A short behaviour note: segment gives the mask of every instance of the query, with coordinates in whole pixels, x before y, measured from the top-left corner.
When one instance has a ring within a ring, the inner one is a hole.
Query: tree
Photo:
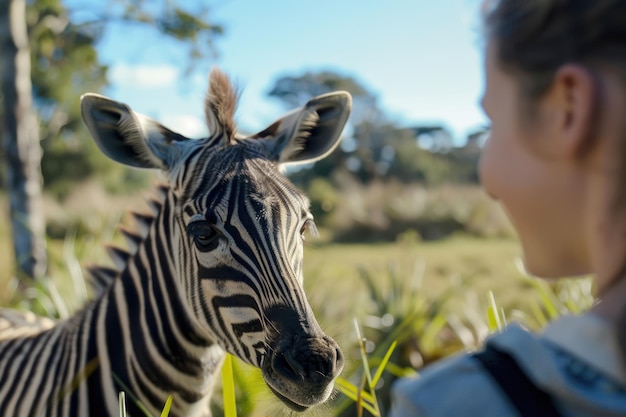
[[[283,102],[287,110],[300,106],[313,97],[334,91],[341,90],[348,91],[353,97],[353,108],[350,120],[351,125],[357,125],[366,120],[372,123],[377,123],[385,118],[379,107],[377,97],[352,76],[343,75],[333,71],[322,71],[320,72],[308,72],[299,76],[284,76],[278,79],[268,93],[268,96],[276,98]]]
[[[401,134],[396,135],[394,142],[395,155],[393,163],[391,164],[387,175],[395,178],[404,183],[419,182],[429,186],[441,185],[454,179],[455,167],[447,154],[433,152],[417,145],[417,141],[412,129],[404,129]]]
[[[40,169],[41,151],[39,144],[38,124],[32,101],[31,67],[29,42],[26,24],[26,0],[5,0],[0,3],[0,39],[2,62],[2,92],[4,103],[4,120],[3,143],[7,165],[6,180],[10,203],[10,214],[13,233],[13,240],[18,276],[26,276],[36,279],[42,278],[46,272],[45,225],[43,217],[41,194],[41,173]]]
[[[45,274],[45,225],[40,203],[42,168],[49,185],[61,183],[64,179],[89,176],[99,169],[106,169],[100,163],[92,141],[78,140],[84,130],[77,105],[78,96],[85,91],[97,91],[106,84],[106,68],[100,64],[94,46],[110,22],[124,22],[144,25],[148,28],[154,28],[164,35],[178,40],[188,46],[191,64],[208,53],[214,53],[211,40],[223,32],[222,26],[206,23],[206,8],[186,9],[169,1],[164,8],[157,8],[147,2],[131,0],[111,2],[95,19],[71,23],[68,12],[58,0],[6,0],[0,3],[0,44],[2,56],[2,92],[0,99],[4,102],[1,156],[8,162],[4,180],[9,195],[18,275],[40,278]],[[42,162],[40,138],[46,151]],[[37,112],[43,125],[38,127]],[[93,11],[93,3],[84,6]]]
[[[444,153],[450,151],[453,146],[453,141],[452,136],[448,129],[440,125],[422,125],[411,128],[415,137],[417,138],[418,145],[432,152],[439,153]]]
[[[436,125],[424,125],[408,128],[399,127],[385,115],[378,105],[377,97],[354,78],[329,71],[317,72],[307,72],[299,76],[284,76],[277,80],[267,95],[280,99],[288,107],[299,106],[314,96],[336,90],[347,90],[353,95],[353,112],[350,118],[348,131],[341,148],[337,150],[329,157],[316,163],[311,169],[299,171],[291,174],[292,180],[302,187],[307,189],[315,177],[332,178],[347,170],[362,183],[368,183],[380,179],[394,178],[404,183],[419,182],[429,185],[438,185],[448,182],[475,182],[477,177],[476,169],[477,153],[468,148],[459,149],[454,147],[452,136],[444,126]]]
[[[188,51],[188,70],[201,58],[215,53],[212,40],[223,32],[222,26],[208,23],[208,9],[202,6],[195,6],[192,10],[182,3],[167,2],[161,7],[144,1],[122,0],[101,3],[100,9],[92,2],[82,4],[77,1],[69,11],[63,7],[60,0],[34,0],[31,5],[28,18],[31,37],[34,48],[33,60],[38,63],[32,72],[36,106],[42,120],[42,145],[45,156],[42,161],[42,170],[45,181],[44,189],[61,198],[71,191],[77,181],[96,176],[108,188],[114,191],[127,191],[144,185],[148,177],[146,173],[111,163],[98,152],[93,141],[84,139],[89,136],[83,125],[78,104],[78,96],[87,91],[100,91],[106,84],[107,68],[100,63],[95,46],[106,32],[121,23],[125,25],[137,25],[147,32],[151,31],[179,41],[180,48]],[[49,75],[52,70],[55,76]]]
[[[42,162],[42,169],[44,180],[44,189],[62,197],[78,180],[90,177],[99,170],[104,171],[105,167],[94,156],[98,154],[92,141],[86,139],[88,135],[81,118],[78,102],[80,95],[86,91],[100,91],[106,84],[106,67],[99,63],[95,44],[102,34],[101,28],[76,24],[70,20],[68,13],[59,0],[34,0],[27,9],[27,19],[32,47],[32,61],[38,63],[32,67],[31,75],[33,86],[34,103],[41,122],[40,129],[41,144],[44,151]]]
[[[334,170],[348,170],[366,181],[376,176],[378,161],[374,161],[375,155],[380,155],[384,140],[378,133],[377,127],[385,123],[385,118],[378,105],[377,97],[353,77],[344,75],[332,71],[308,72],[299,76],[285,76],[278,79],[267,95],[277,98],[283,102],[286,108],[293,108],[301,105],[314,96],[338,90],[344,90],[351,93],[353,100],[353,109],[346,132],[351,131],[351,135],[345,135],[341,148],[335,151],[330,157],[318,162],[307,172],[301,172],[294,176],[294,180],[304,186],[313,178],[320,176],[330,176]]]
[[[214,45],[214,39],[224,34],[224,26],[212,23],[210,17],[210,9],[201,2],[168,1],[164,2],[153,2],[142,0],[110,0],[106,2],[95,3],[89,0],[84,0],[84,3],[76,2],[71,12],[75,17],[77,26],[93,32],[105,32],[112,24],[119,23],[142,26],[147,32],[152,31],[169,38],[179,41],[180,48],[188,53],[187,73],[191,71],[199,60],[211,56],[216,56]]]

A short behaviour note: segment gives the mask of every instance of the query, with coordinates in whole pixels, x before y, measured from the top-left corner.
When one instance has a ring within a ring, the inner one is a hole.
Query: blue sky
[[[243,88],[237,119],[243,131],[261,130],[285,111],[278,101],[266,94],[280,75],[300,75],[306,71],[333,70],[356,78],[378,97],[381,107],[398,124],[407,126],[433,122],[446,124],[457,138],[463,137],[468,131],[486,123],[477,103],[482,92],[481,47],[478,26],[479,0],[319,0],[315,2],[295,0],[217,0],[209,3],[211,20],[225,26],[225,36],[216,39],[218,57],[204,61],[187,78],[183,74],[186,56],[180,45],[144,28],[122,25],[112,26],[98,47],[102,60],[109,65],[112,84],[105,94],[127,103],[136,110],[156,118],[170,127],[192,136],[204,135],[202,102],[207,83],[206,74],[214,64],[228,72]]]

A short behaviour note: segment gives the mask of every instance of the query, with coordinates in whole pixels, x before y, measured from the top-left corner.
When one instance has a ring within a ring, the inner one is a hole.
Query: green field
[[[355,318],[363,328],[365,336],[371,340],[370,358],[374,364],[395,339],[400,343],[390,362],[389,369],[396,369],[395,377],[410,367],[420,366],[464,348],[475,347],[492,328],[488,320],[489,294],[493,293],[501,315],[537,328],[547,320],[566,311],[584,309],[591,303],[589,281],[556,285],[548,284],[526,277],[520,267],[521,248],[514,239],[482,239],[459,235],[433,242],[423,242],[409,234],[408,238],[393,243],[375,244],[332,244],[323,238],[308,238],[305,245],[304,282],[311,305],[325,331],[337,340],[346,354],[347,361],[344,377],[358,383],[361,363],[354,324]],[[29,297],[43,299],[20,304],[23,308],[34,305],[54,310],[60,302],[69,312],[80,307],[80,294],[84,285],[80,264],[106,262],[104,244],[121,240],[113,227],[122,217],[127,201],[109,200],[106,214],[93,215],[80,203],[80,210],[73,214],[70,206],[65,208],[68,216],[81,219],[75,228],[62,239],[50,239],[48,243],[53,292],[58,291],[57,303],[50,302],[44,291],[34,291]],[[13,304],[11,243],[6,222],[1,222],[0,230],[0,305]],[[268,415],[257,404],[258,398],[239,387],[237,399],[241,416],[261,416]],[[332,415],[341,416],[355,415],[351,401],[340,395],[332,406]],[[234,376],[239,385],[245,384],[249,370],[242,370]],[[388,399],[388,384],[379,394],[383,403]],[[393,321],[383,326],[385,314],[391,316]],[[253,385],[259,388],[259,376],[253,376]],[[88,200],[95,206],[103,203],[96,198]],[[215,416],[221,412],[218,395]],[[261,387],[261,398],[268,397]],[[0,198],[0,207],[7,208]]]
[[[317,242],[313,239],[306,241],[304,270],[305,286],[312,306],[322,316],[336,317],[357,316],[365,313],[367,302],[367,291],[360,277],[362,269],[379,278],[383,287],[392,272],[419,285],[425,297],[436,297],[445,290],[456,288],[459,297],[476,296],[479,300],[485,298],[488,290],[493,290],[500,303],[509,307],[523,306],[528,295],[533,295],[530,286],[522,279],[516,264],[520,256],[520,250],[516,241],[507,239],[481,239],[465,237],[455,237],[441,241],[422,243],[340,244]],[[74,240],[50,240],[48,245],[51,256],[51,277],[70,306],[74,307],[71,274],[77,275],[77,265],[98,262],[108,263],[102,247],[112,240],[117,242],[117,237],[109,234],[103,243],[95,241],[93,236],[78,237]],[[0,304],[8,304],[12,291],[10,287],[12,266],[11,243],[4,233],[0,243],[0,262],[7,267],[0,272]]]
[[[363,269],[378,279],[383,289],[389,282],[390,277],[393,273],[419,287],[423,296],[435,298],[443,292],[451,288],[458,290],[458,296],[462,298],[470,291],[480,298],[491,288],[503,297],[517,293],[521,283],[513,261],[519,257],[519,248],[514,240],[486,240],[467,238],[455,238],[431,243],[347,245],[333,244],[309,245],[305,253],[305,285],[314,310],[323,312],[322,316],[339,317],[361,316],[367,312],[368,296],[367,290],[360,276]]]

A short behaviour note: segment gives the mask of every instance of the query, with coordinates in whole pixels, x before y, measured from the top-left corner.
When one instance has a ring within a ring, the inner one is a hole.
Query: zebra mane
[[[137,212],[131,210],[130,213],[134,220],[135,226],[134,231],[122,225],[118,225],[118,229],[125,238],[127,245],[127,249],[112,245],[107,245],[106,248],[108,254],[115,267],[100,265],[95,265],[87,267],[87,271],[89,275],[88,281],[96,298],[104,292],[112,283],[117,276],[126,268],[128,261],[136,252],[140,244],[146,237],[152,224],[161,210],[169,189],[169,185],[161,183],[156,186],[156,194],[146,200],[146,201],[152,213]]]
[[[234,118],[239,94],[237,90],[232,84],[228,76],[217,68],[213,68],[210,73],[209,88],[205,100],[204,106],[206,122],[212,137],[223,134],[229,142],[233,142],[237,129]]]

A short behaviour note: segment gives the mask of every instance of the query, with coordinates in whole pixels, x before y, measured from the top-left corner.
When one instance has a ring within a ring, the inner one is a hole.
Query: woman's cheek
[[[497,180],[499,175],[498,170],[498,166],[497,149],[495,149],[498,145],[494,143],[494,139],[490,136],[486,141],[479,163],[479,177],[481,185],[487,194],[494,199],[498,199],[497,184]]]

